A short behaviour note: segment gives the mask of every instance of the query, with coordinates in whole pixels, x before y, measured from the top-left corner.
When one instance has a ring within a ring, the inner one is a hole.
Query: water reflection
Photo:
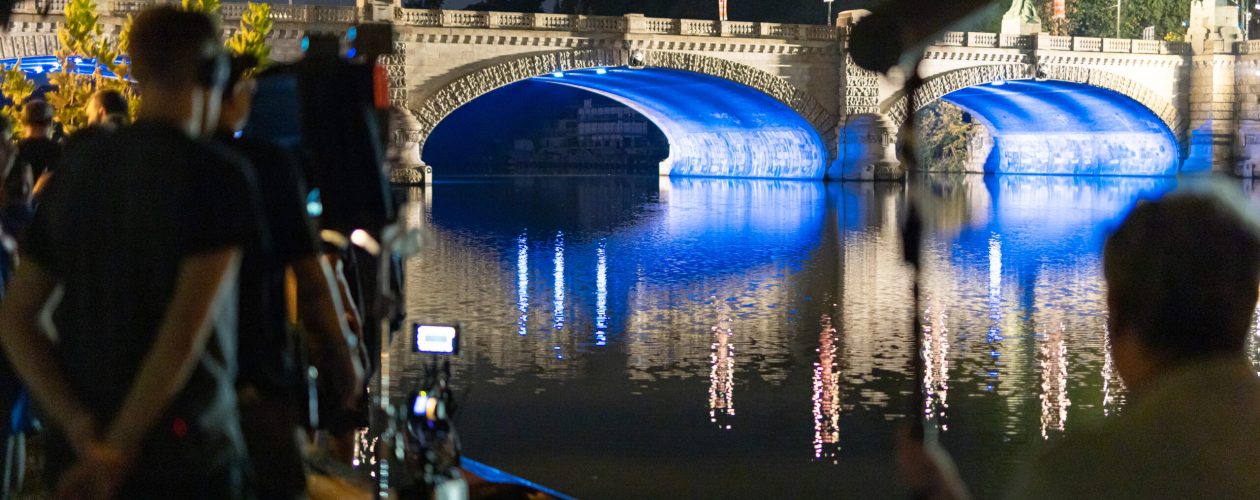
[[[408,267],[410,315],[429,321],[460,321],[465,327],[464,353],[454,366],[457,383],[476,388],[460,419],[468,453],[485,461],[580,496],[661,496],[702,482],[704,495],[781,495],[783,490],[733,471],[754,456],[804,496],[884,497],[897,490],[876,467],[889,449],[893,422],[903,420],[913,384],[923,382],[929,414],[969,479],[998,488],[1034,442],[1072,432],[1075,423],[1116,413],[1123,405],[1123,389],[1109,357],[1099,253],[1103,236],[1133,202],[1172,187],[1170,179],[1087,179],[1052,177],[958,177],[913,179],[908,189],[922,196],[932,218],[924,255],[925,310],[912,312],[898,226],[907,190],[903,186],[719,179],[594,178],[512,179],[435,185],[423,218],[427,247]],[[913,381],[911,316],[924,316],[925,379]],[[416,377],[415,355],[397,349],[393,364],[403,367],[395,397]],[[651,469],[659,480],[644,485],[622,471]],[[670,477],[670,473],[703,463],[707,476]]]
[[[925,400],[924,405],[926,421],[933,422],[942,430],[948,430],[948,424],[945,419],[948,406],[949,374],[949,361],[948,356],[950,348],[949,331],[947,324],[947,314],[942,305],[937,301],[935,307],[929,307],[925,312],[923,345],[924,353],[923,359],[925,364],[923,385]]]
[[[718,317],[717,324],[712,327],[713,339],[711,359],[712,365],[710,374],[709,407],[710,422],[717,424],[719,428],[729,430],[733,427],[731,423],[735,415],[734,398],[735,349],[732,340],[733,331],[730,314],[725,310],[726,304],[719,302],[716,307]]]
[[[1067,353],[1064,325],[1060,323],[1050,327],[1047,333],[1039,335],[1040,345],[1039,354],[1041,369],[1041,434],[1043,439],[1048,439],[1052,431],[1061,432],[1065,430],[1070,402],[1067,389],[1068,376]]]
[[[829,315],[823,314],[821,321],[818,349],[818,360],[814,365],[813,387],[814,391],[813,403],[814,431],[814,459],[834,462],[838,460],[840,438],[839,420],[841,411],[839,384],[839,367],[837,363],[837,332]]]
[[[517,304],[520,315],[517,323],[518,327],[518,334],[524,336],[528,334],[529,304],[529,247],[527,234],[522,234],[517,241]]]

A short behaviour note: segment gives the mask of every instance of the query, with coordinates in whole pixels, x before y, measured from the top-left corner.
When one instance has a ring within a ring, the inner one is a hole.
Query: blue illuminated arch
[[[670,155],[661,165],[662,175],[794,179],[822,179],[826,171],[828,156],[827,147],[813,126],[797,112],[780,101],[755,89],[725,79],[686,71],[657,68],[636,69],[618,67],[575,70],[537,77],[532,80],[587,90],[615,100],[639,112],[661,128],[670,144]]]
[[[0,59],[0,66],[7,70],[20,62],[21,69],[30,76],[37,76],[60,71],[62,66],[57,56],[47,55],[7,59]],[[111,72],[102,64],[98,64],[94,58],[76,57],[72,58],[74,65],[74,73],[81,75],[93,75],[98,67],[106,78],[118,78],[115,74]],[[125,62],[121,57],[116,63]]]
[[[1176,138],[1162,119],[1144,105],[1118,92],[1080,83],[1049,80],[1000,80],[995,82],[964,88],[944,95],[942,99],[964,108],[988,127],[994,139],[994,147],[986,163],[985,173],[1059,174],[1096,176],[1115,175],[1169,176],[1177,174],[1180,163],[1180,153]]]

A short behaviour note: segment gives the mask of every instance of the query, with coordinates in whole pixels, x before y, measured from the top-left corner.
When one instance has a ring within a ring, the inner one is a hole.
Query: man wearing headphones
[[[238,158],[202,139],[214,130],[228,67],[215,24],[207,16],[163,6],[140,13],[131,32],[130,55],[139,93],[144,96],[136,124],[76,143],[65,152],[56,183],[49,187],[22,249],[24,259],[0,308],[0,345],[48,417],[50,433],[45,466],[49,486],[62,498],[240,498],[245,457],[235,399],[238,266],[245,249],[267,246],[260,229],[260,210],[253,181]],[[58,286],[64,292],[53,313],[57,341],[39,330],[38,318]]]

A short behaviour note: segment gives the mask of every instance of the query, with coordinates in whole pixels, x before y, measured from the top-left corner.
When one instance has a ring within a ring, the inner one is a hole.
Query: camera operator
[[[23,259],[0,309],[0,346],[49,419],[49,440],[45,449],[45,474],[60,498],[241,498],[245,456],[239,425],[235,387],[238,268],[243,249],[265,244],[258,228],[259,204],[250,176],[236,156],[200,139],[213,132],[227,69],[217,25],[205,15],[162,6],[140,12],[131,31],[130,54],[139,92],[144,95],[136,124],[74,144],[58,166],[58,181],[50,186],[23,243]],[[40,330],[38,318],[58,286],[64,293],[54,312],[57,342]]]
[[[271,253],[247,251],[244,257],[241,300],[241,372],[238,387],[241,409],[241,424],[254,472],[255,492],[268,499],[303,498],[307,489],[302,453],[302,408],[308,397],[306,371],[288,328],[285,296],[286,268],[292,269],[297,281],[300,322],[305,331],[310,360],[318,369],[322,384],[329,388],[329,399],[319,404],[345,408],[357,403],[364,372],[353,345],[357,340],[345,320],[344,307],[334,296],[334,286],[330,269],[322,257],[305,205],[304,187],[292,157],[278,146],[262,141],[236,137],[248,121],[255,82],[245,75],[258,64],[252,56],[233,57],[215,138],[248,159],[259,185]]]

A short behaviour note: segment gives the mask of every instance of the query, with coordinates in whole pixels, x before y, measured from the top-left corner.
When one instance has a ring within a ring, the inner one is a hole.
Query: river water
[[[1154,178],[992,177],[917,177],[909,184],[835,184],[726,179],[675,179],[648,177],[522,177],[439,182],[419,196],[406,218],[424,234],[424,251],[406,263],[409,321],[462,324],[464,350],[454,361],[454,384],[463,402],[457,421],[466,456],[581,498],[906,498],[893,473],[893,435],[912,404],[910,271],[902,262],[898,225],[909,190],[923,201],[931,230],[925,245],[924,298],[927,403],[945,444],[980,497],[996,497],[1029,454],[1079,427],[1123,410],[1124,390],[1108,359],[1100,255],[1103,237],[1136,200],[1172,189],[1176,180]],[[423,359],[400,342],[392,349],[396,399],[414,389]]]

